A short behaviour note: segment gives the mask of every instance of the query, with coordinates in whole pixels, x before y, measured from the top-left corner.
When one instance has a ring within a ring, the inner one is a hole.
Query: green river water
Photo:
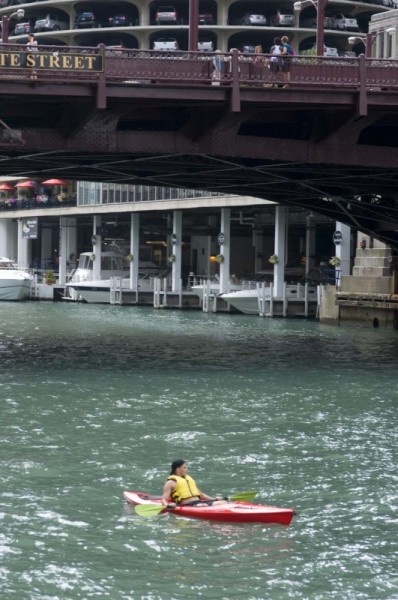
[[[397,375],[398,335],[384,331],[329,327],[307,321],[63,303],[4,303],[0,303],[0,478],[0,600],[180,600],[184,599],[245,600],[390,600],[398,598],[398,482]],[[191,473],[205,492],[227,494],[256,488],[258,502],[296,508],[297,514],[290,527],[217,523],[184,519],[169,515],[141,519],[122,500],[124,488],[159,494],[174,458],[187,459]]]

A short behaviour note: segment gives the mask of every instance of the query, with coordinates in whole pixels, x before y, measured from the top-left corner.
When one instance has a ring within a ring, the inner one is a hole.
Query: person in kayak
[[[188,466],[184,460],[179,459],[172,462],[170,475],[167,479],[163,489],[162,502],[163,506],[172,507],[178,505],[203,506],[208,505],[222,504],[227,501],[221,496],[211,497],[200,491],[196,484],[195,480],[187,474],[188,470]],[[170,497],[172,501],[170,504]]]

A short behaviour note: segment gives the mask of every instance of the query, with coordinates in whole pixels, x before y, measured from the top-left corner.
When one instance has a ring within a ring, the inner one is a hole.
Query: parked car
[[[178,14],[176,10],[173,6],[162,6],[157,9],[155,17],[155,21],[157,25],[168,24],[178,24]]]
[[[245,54],[254,54],[255,50],[255,45],[243,45],[241,49],[241,52]]]
[[[340,13],[338,14],[332,14],[332,18],[335,24],[335,28],[341,30],[347,30],[358,31],[358,24],[357,19],[350,16],[346,16]]]
[[[204,14],[199,14],[199,18],[198,19],[199,25],[214,25],[215,23],[215,18],[213,14],[209,13],[202,13]]]
[[[69,29],[69,23],[65,20],[60,19],[58,15],[56,15],[49,13],[45,17],[37,19],[34,26],[34,32],[55,31]]]
[[[8,0],[0,0],[0,8],[4,8],[8,6]]]
[[[324,46],[324,56],[331,57],[338,57],[339,55],[338,49],[334,47],[330,47]]]
[[[76,14],[74,23],[74,27],[78,29],[85,28],[99,28],[104,24],[96,16],[94,12],[90,11],[87,11]]]
[[[17,22],[14,29],[13,35],[19,35],[31,33],[33,32],[33,27],[30,22]]]
[[[288,9],[278,9],[270,16],[270,25],[274,27],[292,27],[295,23],[295,19],[293,13]]]
[[[198,51],[213,52],[214,50],[214,46],[212,41],[208,40],[198,41]]]
[[[264,15],[260,14],[252,14],[246,13],[248,14],[245,14],[241,22],[242,25],[248,25],[265,26],[267,23],[266,17]]]
[[[114,15],[116,16],[109,17],[108,22],[109,27],[124,27],[133,25],[131,20],[128,16],[124,15]]]
[[[177,41],[176,38],[159,38],[153,42],[153,50],[162,51],[175,51],[179,50],[179,46]]]
[[[305,28],[313,28],[315,29],[317,25],[317,19],[316,15],[312,17],[308,17],[300,20],[300,27]],[[324,18],[324,29],[336,29],[335,24],[331,16],[325,15]]]

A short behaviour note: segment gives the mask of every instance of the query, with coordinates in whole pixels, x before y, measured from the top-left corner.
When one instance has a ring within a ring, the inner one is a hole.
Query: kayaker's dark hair
[[[187,461],[180,459],[174,460],[171,466],[171,475],[174,475],[177,468],[181,467]]]

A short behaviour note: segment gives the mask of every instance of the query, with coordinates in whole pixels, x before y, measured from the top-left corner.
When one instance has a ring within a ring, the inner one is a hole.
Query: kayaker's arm
[[[162,500],[162,505],[170,507],[170,503],[169,501],[170,497],[176,486],[176,485],[175,481],[171,480],[167,480],[165,484],[163,490]],[[175,506],[175,503],[171,503],[174,504]]]

